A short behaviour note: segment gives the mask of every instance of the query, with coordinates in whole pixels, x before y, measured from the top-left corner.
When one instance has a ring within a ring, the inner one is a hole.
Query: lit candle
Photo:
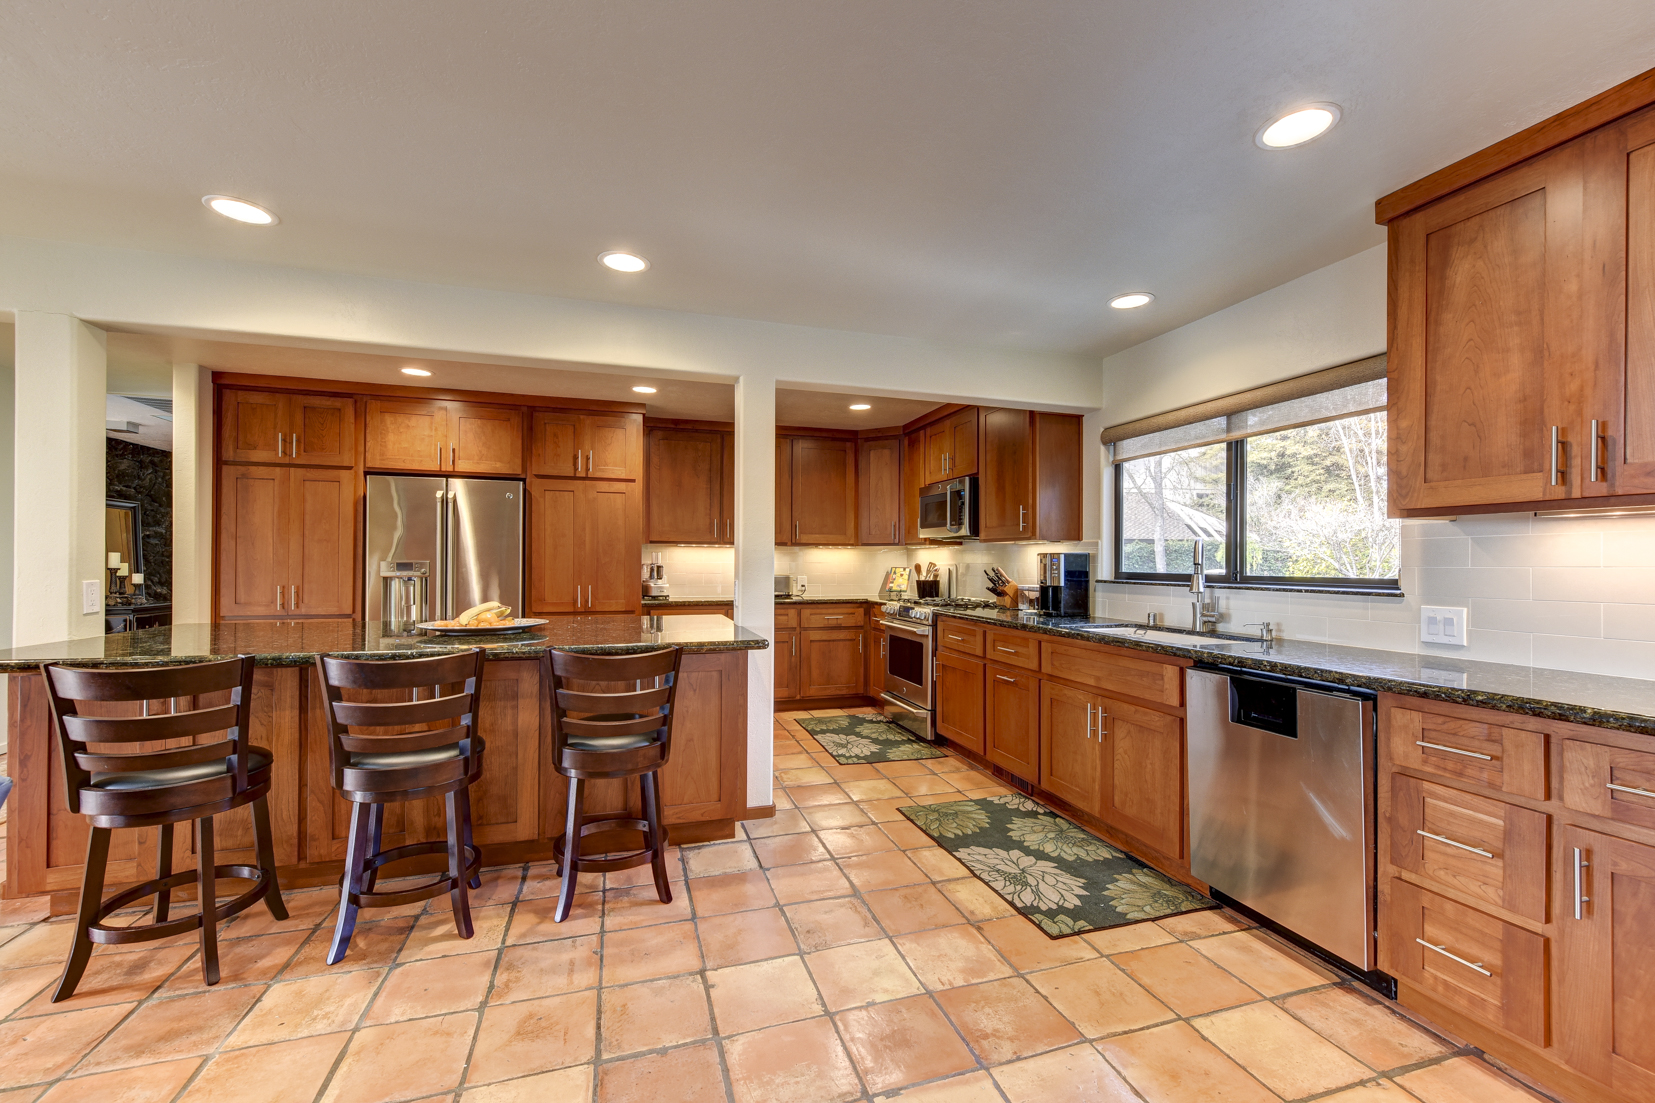
[[[118,551],[110,551],[107,560],[109,570],[117,568],[121,565],[121,553]]]

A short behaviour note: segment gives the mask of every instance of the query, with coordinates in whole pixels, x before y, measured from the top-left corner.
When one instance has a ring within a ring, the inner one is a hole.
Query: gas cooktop
[[[905,599],[884,605],[882,610],[886,615],[917,621],[930,621],[935,611],[993,608],[996,603],[991,600],[961,597],[948,598]]]

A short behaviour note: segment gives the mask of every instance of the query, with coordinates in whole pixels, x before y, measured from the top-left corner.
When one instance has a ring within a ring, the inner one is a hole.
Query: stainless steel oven
[[[919,536],[926,539],[958,540],[964,538],[976,538],[979,532],[978,479],[975,475],[921,487],[919,495],[918,518]]]
[[[886,718],[928,741],[935,737],[932,720],[933,634],[932,625],[905,618],[894,612],[895,606],[887,606],[880,623],[886,630],[885,688],[882,697]]]

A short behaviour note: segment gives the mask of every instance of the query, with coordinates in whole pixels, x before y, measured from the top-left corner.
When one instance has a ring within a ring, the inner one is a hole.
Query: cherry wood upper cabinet
[[[467,403],[448,403],[450,435],[447,444],[447,470],[459,474],[502,475],[520,475],[524,472],[522,411],[516,408],[487,406]]]
[[[1077,416],[1012,409],[989,409],[981,412],[982,448],[978,464],[980,540],[988,541],[1036,539],[1054,541],[1072,541],[1081,539],[1081,419]]]
[[[221,617],[273,617],[286,612],[286,570],[290,544],[285,527],[288,510],[288,472],[281,467],[222,465],[219,472],[218,517],[218,612]]]
[[[726,471],[733,476],[732,434],[716,430],[697,430],[656,427],[647,430],[646,543],[722,544],[733,541],[733,507],[725,488]]]
[[[857,468],[857,441],[847,439],[803,437],[777,439],[776,466],[776,544],[852,545],[857,543],[858,513]]]
[[[642,415],[584,413],[573,411],[535,411],[531,423],[531,473],[545,476],[635,480],[642,478],[644,462],[644,432]]]
[[[927,442],[925,430],[919,429],[905,435],[904,440],[902,532],[904,545],[913,545],[922,543],[919,533],[919,497],[927,476]]]
[[[222,462],[246,463],[274,463],[350,467],[356,463],[355,400],[348,396],[260,392],[225,388],[220,394],[220,458]]]
[[[778,545],[789,545],[795,543],[795,522],[793,512],[793,442],[791,438],[778,437],[776,441],[774,477],[775,487],[775,510],[774,543]]]
[[[357,558],[355,537],[358,509],[357,477],[352,470],[295,468],[290,471],[288,535],[290,541],[286,576],[289,612],[298,616],[350,617],[355,609]]]
[[[449,411],[444,403],[411,399],[369,398],[365,406],[366,446],[365,464],[368,468],[401,471],[436,472],[446,470],[446,450],[449,437]]]
[[[904,487],[902,476],[902,456],[904,445],[902,438],[861,440],[858,461],[858,482],[860,543],[864,545],[896,545],[902,542],[901,522]]]
[[[978,409],[972,406],[915,431],[924,433],[925,449],[924,485],[978,473]]]

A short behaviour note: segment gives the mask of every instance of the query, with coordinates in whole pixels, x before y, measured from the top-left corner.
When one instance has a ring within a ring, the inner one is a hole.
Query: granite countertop
[[[1277,640],[1267,648],[1255,638],[1200,636],[1205,648],[1187,647],[1080,630],[1077,625],[1124,623],[1106,618],[1064,618],[1025,616],[1006,610],[948,610],[943,615],[1048,635],[1192,659],[1201,663],[1248,669],[1336,684],[1500,710],[1525,715],[1655,735],[1655,681],[1292,640]]]
[[[732,596],[646,598],[641,599],[645,608],[670,608],[718,605],[732,605],[735,599]],[[883,603],[892,599],[875,596],[828,596],[806,595],[794,597],[776,597],[774,603],[778,605],[818,604],[852,604],[868,602]]]
[[[536,658],[548,645],[593,654],[626,654],[672,644],[694,652],[765,649],[769,640],[719,615],[679,615],[670,617],[601,616],[557,617],[536,629],[511,636],[401,637],[382,634],[382,624],[356,621],[260,621],[183,624],[0,651],[0,673],[36,672],[42,662],[59,661],[82,666],[180,665],[252,653],[261,666],[298,666],[312,663],[318,653],[358,659],[392,658],[438,654],[474,646],[486,646],[490,660]]]

